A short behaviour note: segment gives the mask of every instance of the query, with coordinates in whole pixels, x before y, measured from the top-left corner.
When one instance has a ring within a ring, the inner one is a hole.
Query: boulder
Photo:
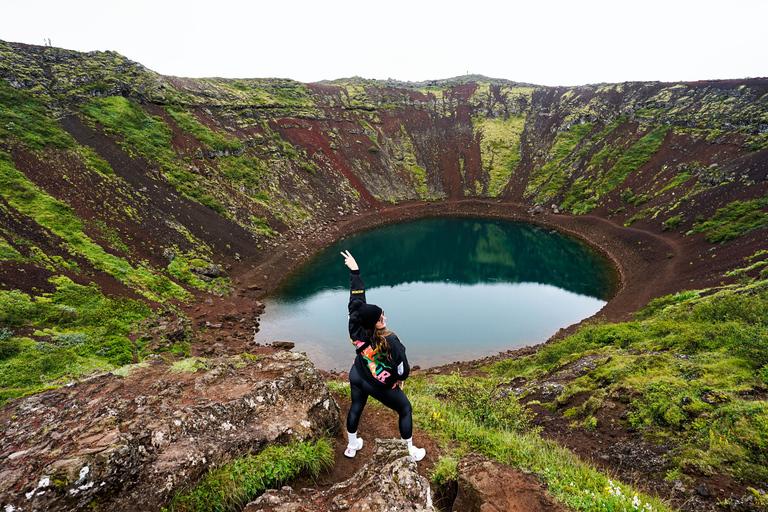
[[[569,509],[549,499],[543,485],[535,475],[497,462],[475,453],[471,453],[461,458],[458,467],[458,477],[457,496],[450,510],[456,512],[490,512],[494,511],[513,512],[567,512]]]
[[[216,278],[222,276],[226,276],[226,272],[223,271],[219,265],[212,263],[202,267],[194,267],[190,268],[190,271],[197,274],[200,277]]]
[[[348,480],[335,485],[326,491],[304,489],[297,493],[290,487],[284,487],[279,490],[269,490],[247,505],[243,512],[292,512],[302,510],[347,510],[351,512],[374,511],[396,511],[400,512],[419,511],[434,511],[429,484],[426,478],[418,474],[416,464],[408,452],[406,442],[402,440],[383,440],[377,439],[373,457],[354,475]]]
[[[201,360],[187,367],[173,366],[157,356],[120,374],[108,373],[60,388],[9,402],[0,409],[0,504],[3,510],[46,511],[80,510],[111,511],[159,511],[177,491],[194,484],[213,465],[220,465],[245,454],[258,452],[269,444],[316,439],[341,426],[339,408],[316,370],[303,353],[282,352],[259,358],[243,356]]]

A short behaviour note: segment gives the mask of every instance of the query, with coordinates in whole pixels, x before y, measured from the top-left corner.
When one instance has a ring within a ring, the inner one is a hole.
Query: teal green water
[[[349,249],[360,266],[367,289],[367,300],[384,308],[388,326],[406,344],[409,361],[424,368],[461,360],[474,359],[542,342],[560,329],[590,316],[599,311],[615,291],[617,284],[616,272],[607,261],[584,243],[551,230],[524,223],[462,218],[436,218],[392,225],[350,236],[328,247],[284,280],[279,289],[265,298],[266,311],[261,318],[261,327],[255,338],[256,342],[293,341],[298,351],[305,351],[317,367],[328,370],[348,370],[355,354],[347,332],[347,304],[349,296],[349,272],[339,252]]]

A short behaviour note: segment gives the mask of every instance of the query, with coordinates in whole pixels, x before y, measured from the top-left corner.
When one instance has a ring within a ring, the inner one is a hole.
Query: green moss
[[[133,325],[151,315],[151,310],[144,302],[118,297],[105,297],[98,286],[92,283],[87,286],[80,285],[63,276],[55,276],[49,280],[55,287],[54,293],[32,296],[18,290],[0,291],[0,324],[11,326],[34,326],[47,341],[36,342],[27,338],[9,338],[15,349],[0,361],[0,399],[5,400],[38,390],[99,369],[110,369],[133,361],[133,346],[128,336]]]
[[[397,154],[401,156],[396,163],[398,169],[407,174],[410,178],[410,184],[417,193],[421,199],[428,199],[428,185],[425,169],[419,165],[414,144],[404,126],[401,126],[401,136],[395,143],[395,150]]]
[[[11,87],[6,80],[0,78],[0,140],[7,139],[15,139],[27,145],[32,149],[37,150],[47,147],[62,149],[75,147],[75,141],[56,122],[51,119],[48,113],[38,100],[28,93]]]
[[[223,510],[239,510],[265,490],[269,488],[275,488],[300,475],[316,476],[333,465],[334,455],[332,444],[326,440],[322,439],[313,443],[309,442],[295,443],[285,446],[269,446],[260,453],[237,458],[219,467],[212,468],[192,491],[176,494],[168,508],[169,512],[181,512]]]
[[[189,293],[163,276],[153,273],[151,269],[143,266],[133,266],[125,260],[107,252],[84,233],[82,225],[69,206],[56,200],[39,189],[14,167],[13,163],[5,153],[0,152],[0,193],[10,205],[21,213],[30,217],[42,227],[65,240],[67,249],[72,253],[86,258],[98,269],[104,271],[153,300],[160,300],[164,297],[186,298]]]
[[[525,115],[512,115],[506,119],[500,118],[488,119],[484,116],[477,118],[473,118],[473,123],[480,134],[481,165],[489,180],[488,193],[491,197],[495,197],[502,192],[512,176],[520,160],[520,140],[525,124]]]
[[[205,364],[202,364],[200,359],[196,357],[187,358],[176,361],[173,362],[169,370],[173,372],[188,372],[193,373],[205,368]]]
[[[744,202],[740,201],[734,201],[722,208],[718,209],[710,219],[697,221],[687,234],[707,232],[706,239],[711,243],[723,243],[737,238],[741,235],[768,225],[768,214],[761,210],[768,205],[768,196],[762,198]]]
[[[228,288],[231,284],[229,277],[221,277],[202,279],[199,274],[192,271],[192,269],[205,267],[211,264],[207,261],[202,259],[198,259],[192,254],[185,254],[177,251],[175,256],[167,268],[168,273],[180,282],[201,290],[215,290],[220,291]]]
[[[366,121],[360,118],[359,122],[364,130],[364,134],[372,141],[374,145],[378,145],[378,140],[377,131]]]
[[[167,106],[166,110],[171,117],[179,126],[183,130],[192,133],[195,138],[201,143],[216,151],[237,152],[243,149],[243,145],[240,141],[220,132],[213,130],[199,122],[197,118],[191,113],[178,106]]]
[[[193,80],[194,85],[183,92],[193,98],[195,102],[228,108],[237,107],[277,107],[308,108],[313,106],[310,91],[306,85],[295,81],[284,79],[239,79],[205,78]]]
[[[277,233],[268,223],[267,219],[251,216],[250,218],[252,230],[258,235],[265,235],[270,238],[274,238]]]
[[[616,164],[612,168],[606,172],[605,176],[596,188],[597,193],[601,195],[611,191],[623,181],[631,173],[648,162],[664,141],[671,126],[661,126],[656,128],[642,138],[617,160]]]
[[[526,195],[535,197],[537,202],[545,203],[555,196],[565,185],[569,176],[568,170],[570,163],[570,157],[575,149],[590,132],[594,128],[591,123],[573,125],[568,131],[558,133],[546,158],[546,163],[532,172],[526,187]]]
[[[2,236],[0,236],[0,261],[7,260],[21,262],[19,261],[24,261],[24,257]]]
[[[417,377],[409,380],[409,397],[413,406],[415,424],[440,442],[456,447],[458,453],[473,451],[480,453],[492,459],[536,474],[547,486],[548,490],[557,501],[575,510],[623,510],[633,498],[638,504],[636,508],[662,511],[671,510],[658,500],[637,493],[630,488],[614,482],[606,475],[588,463],[563,449],[554,442],[543,439],[536,429],[519,431],[514,428],[498,428],[492,427],[477,419],[478,412],[470,406],[460,407],[451,399],[456,377]],[[509,381],[491,378],[473,379],[473,384],[477,384],[486,389],[495,388],[500,391],[510,387]],[[453,471],[448,468],[446,478],[450,479]],[[498,404],[504,409],[504,399]],[[516,400],[511,393],[509,400]]]
[[[172,132],[160,117],[149,117],[138,105],[123,97],[117,96],[102,98],[97,98],[82,107],[82,111],[89,117],[96,120],[111,132],[122,136],[125,140],[124,147],[135,150],[145,157],[163,162],[173,157],[172,146]]]
[[[677,215],[669,218],[663,224],[662,231],[668,231],[673,230],[680,226],[681,224],[685,222],[685,218],[681,215]]]
[[[260,159],[244,156],[239,157],[230,157],[218,159],[217,164],[223,176],[237,187],[241,187],[246,191],[254,190],[260,185],[262,177],[267,171],[266,165]]]
[[[716,292],[692,291],[656,299],[638,314],[635,321],[616,324],[593,324],[582,327],[577,333],[562,340],[548,344],[535,355],[513,364],[500,364],[490,369],[509,378],[521,376],[531,378],[544,374],[555,373],[566,364],[579,360],[592,361],[591,369],[568,386],[572,389],[592,394],[583,404],[568,414],[574,417],[598,418],[606,396],[613,400],[632,399],[628,422],[651,439],[664,438],[681,447],[672,465],[684,472],[691,464],[703,464],[736,477],[761,480],[765,474],[765,451],[768,441],[768,403],[739,398],[755,386],[761,386],[768,362],[768,285],[764,282],[755,286],[724,289]],[[735,454],[741,464],[733,464]]]

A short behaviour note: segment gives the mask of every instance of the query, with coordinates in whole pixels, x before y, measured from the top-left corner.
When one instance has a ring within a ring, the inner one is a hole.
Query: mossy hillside
[[[572,125],[568,130],[557,134],[549,151],[544,158],[545,163],[538,165],[531,173],[526,186],[525,195],[535,202],[543,204],[550,202],[565,186],[571,175],[575,170],[574,161],[577,156],[575,152],[576,148],[592,131],[593,125],[589,123]]]
[[[461,456],[470,452],[480,453],[494,460],[533,473],[547,484],[548,491],[560,502],[576,510],[642,511],[647,512],[673,510],[663,500],[642,493],[628,484],[620,483],[591,463],[574,455],[553,441],[544,440],[540,434],[540,427],[532,427],[533,414],[511,390],[510,378],[498,375],[486,377],[470,377],[457,372],[450,375],[412,376],[408,381],[408,396],[413,406],[414,424],[438,442],[443,453],[430,472],[432,482],[437,486],[458,480],[457,463]],[[331,381],[327,383],[334,395],[349,398],[349,382]]]
[[[83,53],[52,47],[19,46],[0,41],[0,77],[17,87],[22,88],[34,95],[39,101],[58,116],[70,113],[72,105],[81,104],[96,96],[121,95],[148,98],[152,101],[164,102],[173,101],[178,95],[174,88],[159,75],[113,51]]]
[[[425,169],[419,164],[416,150],[413,142],[404,126],[401,126],[400,138],[393,142],[394,146],[395,168],[404,174],[406,181],[410,183],[417,193],[419,198],[426,199],[428,195],[428,187],[426,173]]]
[[[160,301],[164,298],[188,298],[188,292],[161,274],[157,273],[147,265],[131,265],[128,261],[107,252],[83,232],[83,225],[69,206],[55,199],[38,188],[23,174],[15,169],[13,162],[6,153],[0,153],[0,193],[9,204],[19,212],[35,220],[42,228],[51,232],[65,241],[67,250],[90,261],[95,268],[103,271],[143,294],[150,300]]]
[[[520,161],[520,140],[525,124],[525,117],[521,115],[513,115],[506,118],[497,118],[489,119],[483,115],[473,119],[473,123],[481,138],[480,143],[483,174],[488,176],[489,183],[486,191],[490,197],[498,196],[511,179]]]
[[[13,168],[13,164],[7,153],[0,153],[0,166],[3,172],[4,196],[20,212],[33,218],[45,229],[69,242],[65,248],[73,255],[84,256],[97,268],[101,268],[129,286],[151,293],[150,299],[186,296],[186,292],[167,281],[145,262],[131,262],[122,259],[114,254],[131,257],[134,251],[128,234],[112,227],[114,222],[131,222],[143,226],[152,220],[147,217],[147,203],[145,197],[125,192],[126,183],[114,175],[114,170],[90,147],[78,145],[59,125],[46,117],[45,111],[36,100],[23,91],[10,90],[13,94],[4,95],[0,110],[4,113],[11,111],[24,122],[15,123],[15,129],[0,134],[0,140],[4,140],[14,151],[31,150],[42,161],[57,161],[57,173],[65,173],[60,178],[75,186],[82,185],[88,187],[86,204],[91,208],[84,212],[90,219],[86,222],[81,221],[70,207],[49,195]],[[38,260],[50,270],[77,268],[77,263],[63,261],[61,257],[45,255],[40,249],[33,247],[28,256],[33,261]],[[208,256],[212,250],[185,230],[184,238]],[[90,180],[85,174],[89,171],[96,173],[103,179]],[[111,252],[103,252],[97,244],[103,245]],[[85,235],[86,228],[95,238]],[[146,150],[150,144],[139,144]]]
[[[631,174],[649,162],[664,141],[670,128],[666,126],[660,126],[653,129],[631,145],[607,145],[590,159],[586,172],[581,175],[564,195],[563,207],[571,210],[575,213],[584,213],[590,211],[599,205],[602,197],[615,191],[624,181]],[[609,126],[606,130],[613,128]]]
[[[575,335],[548,345],[534,356],[500,363],[492,370],[508,378],[537,379],[556,372],[570,363],[588,357],[596,362],[593,368],[570,384],[551,405],[573,419],[573,428],[582,427],[589,422],[599,426],[602,410],[618,402],[631,403],[625,427],[638,428],[647,439],[671,442],[676,448],[668,454],[665,469],[670,480],[695,472],[721,472],[753,482],[765,480],[768,448],[768,402],[750,397],[768,385],[768,281],[757,281],[746,286],[687,292],[654,300],[630,322],[615,324],[594,324],[583,327]],[[568,408],[570,396],[585,391],[592,396],[581,406]]]
[[[313,117],[322,116],[322,112],[317,110],[311,89],[305,84],[285,79],[225,79],[219,78],[187,79],[169,78],[181,95],[175,105],[188,111],[195,107],[204,106],[222,117],[234,122],[241,128],[258,126],[263,121],[282,115],[291,115]]]
[[[6,234],[4,234],[2,229],[0,229],[0,261],[5,260],[20,262],[25,259],[17,249],[16,249],[9,243],[7,238],[11,238]]]
[[[40,247],[25,234],[8,231],[3,227],[0,261],[24,263],[44,269],[55,292],[47,294],[35,289],[26,292],[14,289],[2,289],[3,314],[0,323],[4,329],[4,379],[1,386],[3,400],[60,383],[94,371],[113,368],[134,360],[134,353],[141,354],[143,343],[132,344],[128,337],[133,325],[153,313],[149,304],[141,301],[103,296],[97,285],[84,286],[73,282],[61,272],[87,282],[81,265],[84,259],[97,271],[105,272],[152,301],[187,300],[191,295],[169,277],[196,288],[229,294],[228,277],[204,282],[189,272],[195,261],[183,255],[175,259],[168,269],[154,268],[146,261],[130,261],[136,248],[128,233],[112,227],[113,222],[134,222],[138,225],[147,221],[135,197],[123,193],[126,184],[114,175],[113,169],[90,148],[80,146],[55,123],[48,119],[38,100],[21,91],[12,90],[3,96],[2,113],[12,112],[17,122],[0,137],[0,142],[15,155],[27,153],[39,162],[57,162],[56,172],[41,178],[54,183],[56,174],[68,183],[88,183],[88,190],[82,193],[84,210],[89,218],[84,222],[70,205],[53,197],[17,170],[9,153],[0,150],[0,194],[4,197],[2,207],[11,217],[25,216],[37,224],[40,233],[48,233],[47,242]],[[212,250],[186,232],[186,236],[205,258]],[[16,334],[35,328],[34,340]],[[97,200],[102,192],[111,198],[109,202]]]
[[[12,88],[6,80],[0,79],[0,140],[16,139],[35,151],[45,147],[51,147],[59,149],[73,148],[75,143],[71,136],[64,132],[55,121],[50,118],[50,112],[41,104],[40,99],[26,91]]]
[[[768,212],[764,211],[768,205],[768,196],[762,198],[746,201],[734,201],[719,209],[708,219],[698,217],[691,230],[687,234],[706,232],[705,239],[711,243],[724,243],[737,238],[741,235],[768,225]]]
[[[118,297],[105,297],[97,285],[92,283],[86,286],[77,284],[67,277],[58,275],[49,279],[55,292],[32,295],[16,290],[0,290],[0,322],[4,334],[0,346],[0,402],[64,383],[95,371],[112,369],[134,361],[134,351],[143,348],[132,344],[129,338],[133,325],[151,315],[153,311],[145,302]],[[17,329],[31,326],[36,330],[31,338],[16,336]]]
[[[642,102],[635,114],[636,119],[653,124],[667,124],[664,119],[675,119],[678,125],[697,129],[737,131],[741,133],[752,134],[760,133],[758,126],[768,121],[766,110],[768,98],[766,91],[751,87],[748,83],[720,82],[715,81],[698,87],[691,84],[674,84],[661,88]]]
[[[538,428],[532,427],[532,414],[510,390],[510,380],[504,377],[472,378],[455,373],[449,376],[422,376],[409,379],[408,392],[414,411],[414,423],[438,441],[445,453],[435,467],[432,478],[435,485],[457,479],[455,462],[465,453],[476,452],[502,463],[533,473],[546,483],[549,492],[560,502],[575,510],[641,510],[646,512],[672,510],[660,499],[645,495],[628,485],[620,483],[590,463],[572,454],[555,442],[542,439]],[[347,390],[340,386],[334,386],[341,394]]]
[[[172,140],[173,131],[163,118],[147,114],[136,102],[120,97],[95,99],[81,109],[85,115],[123,139],[122,145],[126,151],[147,158],[159,167],[161,176],[173,189],[222,215],[230,218],[247,229],[253,229],[246,211],[254,209],[254,199],[265,193],[275,193],[278,184],[262,182],[261,178],[267,170],[272,170],[270,180],[277,180],[279,173],[274,172],[291,161],[299,159],[300,155],[290,144],[282,140],[277,132],[269,131],[270,141],[275,141],[277,151],[259,155],[258,150],[243,151],[243,146],[240,141],[205,126],[190,113],[175,107],[168,107],[169,117],[178,123],[180,129],[188,132],[205,147],[211,151],[236,152],[239,156],[224,158],[221,170],[215,162],[207,167],[205,172],[192,164],[192,156],[179,153]],[[286,220],[293,217],[292,210],[284,208],[279,201],[269,201],[269,205]],[[287,172],[288,177],[297,177],[296,172]]]
[[[243,149],[243,145],[241,141],[217,130],[215,131],[201,123],[193,114],[178,106],[169,106],[165,109],[171,117],[179,126],[182,130],[192,133],[195,138],[203,145],[211,148],[211,150],[228,153],[235,153]]]

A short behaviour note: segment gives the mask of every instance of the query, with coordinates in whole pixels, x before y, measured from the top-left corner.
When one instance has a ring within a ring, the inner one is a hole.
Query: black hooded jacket
[[[349,331],[351,342],[355,345],[357,354],[354,364],[361,376],[373,385],[393,388],[398,381],[406,380],[410,371],[410,366],[407,359],[405,347],[394,333],[387,335],[386,339],[390,348],[390,353],[388,357],[384,354],[376,352],[373,348],[371,337],[367,330],[363,325],[359,311],[362,305],[366,304],[365,289],[359,270],[352,270],[350,276],[349,325]]]

